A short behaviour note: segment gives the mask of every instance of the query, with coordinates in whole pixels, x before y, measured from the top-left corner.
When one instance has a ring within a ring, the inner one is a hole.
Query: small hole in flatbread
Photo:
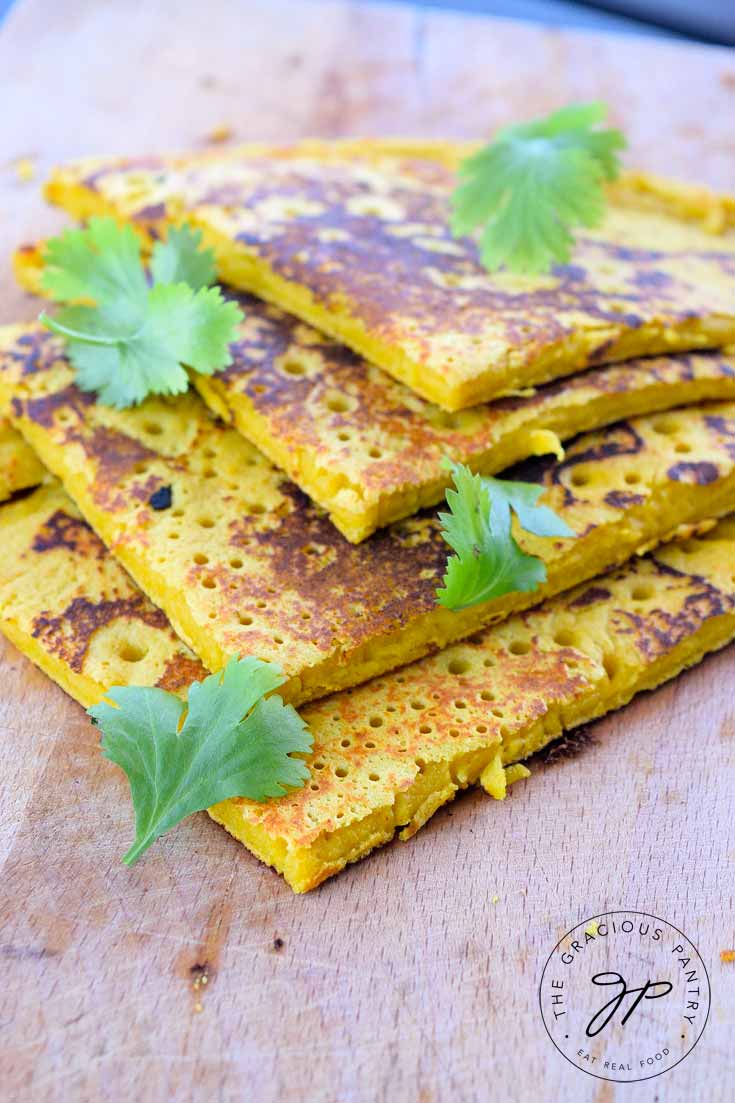
[[[121,645],[118,652],[119,656],[124,662],[133,663],[138,663],[147,655],[147,649],[127,641]]]

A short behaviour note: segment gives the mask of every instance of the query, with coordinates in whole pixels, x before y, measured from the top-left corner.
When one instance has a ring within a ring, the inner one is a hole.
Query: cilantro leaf
[[[451,512],[439,514],[444,537],[456,554],[448,559],[443,588],[436,591],[439,604],[456,611],[511,592],[536,590],[547,579],[543,560],[522,551],[512,534],[512,512],[516,515],[522,528],[539,536],[572,537],[575,533],[549,507],[537,504],[542,489],[539,485],[495,479],[474,474],[464,465],[447,460],[446,464],[452,472],[455,488],[448,489],[446,497]]]
[[[292,706],[284,704],[280,696],[265,697],[286,680],[278,667],[251,657],[240,659],[234,656],[220,672],[190,686],[187,704],[167,691],[149,687],[112,687],[102,702],[87,711],[103,732],[102,753],[122,768],[128,777],[136,818],[136,839],[123,859],[129,866],[159,837],[189,815],[229,798],[240,797],[261,801],[301,787],[310,775],[307,765],[291,754],[310,752],[313,742],[304,722]]]
[[[619,172],[618,152],[626,146],[624,135],[616,129],[592,129],[605,118],[605,105],[593,103],[565,107],[540,120],[501,128],[493,142],[461,163],[459,171],[462,181],[452,195],[452,233],[463,237],[479,226],[485,226],[480,238],[481,262],[492,272],[503,265],[515,273],[547,272],[552,263],[568,263],[574,241],[572,229],[577,226],[593,227],[601,222],[605,209],[604,181],[616,178]]]
[[[209,286],[215,281],[216,275],[214,255],[211,249],[200,249],[202,233],[186,225],[172,227],[165,242],[156,242],[152,251],[150,269],[154,283],[185,283],[195,291]]]
[[[117,301],[95,308],[79,306],[64,309],[53,318],[41,316],[48,328],[67,338],[69,359],[76,370],[76,383],[83,390],[96,392],[102,404],[123,408],[142,402],[149,394],[180,394],[188,389],[189,379],[183,363],[203,374],[211,374],[231,363],[228,340],[241,315],[235,303],[225,301],[217,288],[205,288],[195,293],[185,284],[170,285],[159,284],[148,290],[145,305],[136,318],[137,328],[131,332],[128,304]]]
[[[96,392],[102,404],[123,408],[142,402],[149,394],[180,394],[188,389],[187,367],[207,375],[227,367],[232,361],[229,348],[243,315],[236,303],[225,301],[219,289],[206,286],[215,273],[211,250],[199,251],[200,233],[184,226],[171,231],[166,242],[155,244],[151,261],[152,287],[148,283],[141,259],[139,241],[130,227],[120,227],[111,218],[92,219],[87,230],[72,230],[47,244],[42,285],[58,299],[71,304],[52,318],[42,312],[40,321],[66,339],[67,351],[81,389]]]
[[[70,229],[47,242],[42,257],[44,267],[41,277],[41,286],[53,298],[63,302],[82,300],[93,302],[109,302],[118,297],[125,301],[140,305],[146,300],[147,284],[141,260],[141,242],[130,226],[121,226],[110,218],[92,217],[86,229]]]

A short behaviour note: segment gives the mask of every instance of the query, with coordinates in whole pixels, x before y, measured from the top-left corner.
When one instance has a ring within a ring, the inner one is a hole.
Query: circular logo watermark
[[[678,1064],[694,1048],[706,1025],[710,1004],[710,987],[707,971],[695,946],[680,930],[658,917],[637,911],[614,911],[590,918],[569,931],[555,946],[544,967],[539,992],[541,1012],[549,1037],[563,1056],[581,1070],[599,1078],[621,1082],[635,1082],[657,1076]]]

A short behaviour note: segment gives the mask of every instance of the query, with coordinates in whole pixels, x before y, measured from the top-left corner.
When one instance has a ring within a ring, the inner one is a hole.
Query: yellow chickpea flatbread
[[[44,477],[44,470],[34,451],[27,445],[18,431],[14,429],[9,419],[0,415],[0,502],[4,501],[18,492],[38,485]]]
[[[350,542],[360,542],[379,528],[442,500],[448,477],[443,461],[445,455],[490,475],[532,455],[559,450],[559,441],[628,417],[717,398],[735,398],[735,352],[710,352],[641,359],[594,369],[551,384],[526,397],[508,398],[451,414],[426,401],[347,348],[274,307],[245,294],[235,295],[246,316],[232,347],[233,364],[223,372],[209,377],[192,373],[193,383],[212,410],[236,428],[330,515],[330,519]],[[27,245],[16,253],[15,270],[24,287],[40,293],[41,248]]]
[[[56,480],[51,480],[26,497],[0,506],[0,531],[4,540],[0,571],[0,605],[3,631],[20,649],[75,698],[85,701],[99,700],[101,687],[116,684],[154,685],[176,692],[207,674],[192,652],[176,637],[165,615],[144,595],[92,531]]]
[[[576,538],[546,539],[518,531],[517,540],[527,552],[543,557],[549,575],[545,586],[532,592],[513,592],[456,613],[437,604],[435,596],[449,551],[435,513],[424,513],[379,532],[360,545],[350,545],[335,530],[328,518],[236,431],[221,425],[194,393],[168,400],[150,398],[137,408],[120,411],[103,406],[76,388],[59,340],[37,326],[9,327],[0,333],[0,401],[11,401],[15,423],[46,465],[61,481],[88,521],[208,668],[218,671],[232,654],[249,654],[280,663],[288,679],[282,694],[294,704],[314,699],[398,667],[619,563],[685,525],[724,514],[735,504],[735,403],[720,403],[622,423],[604,433],[580,437],[561,462],[542,464],[534,475],[545,486],[542,498],[577,534]]]
[[[611,189],[609,210],[600,229],[580,233],[571,262],[548,275],[530,277],[484,271],[473,238],[453,239],[448,224],[449,196],[456,182],[456,165],[468,148],[448,143],[308,142],[285,148],[250,147],[182,157],[94,158],[58,169],[49,181],[45,194],[78,219],[105,212],[133,222],[142,230],[162,234],[167,224],[189,221],[201,227],[205,241],[214,248],[222,281],[275,303],[347,345],[430,401],[452,412],[593,365],[650,354],[723,346],[735,341],[735,210],[732,199],[640,176],[627,176]]]
[[[333,523],[350,542],[360,542],[377,530],[442,500],[449,478],[442,461],[446,455],[484,474],[494,474],[534,454],[560,452],[560,441],[628,417],[718,398],[735,398],[735,356],[714,352],[642,359],[596,369],[541,387],[534,396],[507,398],[451,414],[430,403],[344,347],[322,338],[315,331],[270,307],[246,303],[247,319],[233,365],[220,375],[194,377],[195,385],[211,409],[230,422],[327,511]],[[282,353],[284,333],[290,331],[287,349]]]
[[[566,730],[621,706],[638,692],[658,685],[735,636],[735,522],[726,519],[702,536],[670,545],[443,652],[393,674],[306,707],[302,712],[315,738],[305,788],[264,804],[238,799],[217,804],[209,813],[257,856],[280,871],[295,891],[305,892],[393,837],[409,838],[459,790],[478,781],[494,796],[503,797],[508,783],[528,773],[518,763]],[[158,685],[178,692],[205,673],[79,515],[56,483],[0,509],[0,536],[11,554],[0,559],[0,628],[28,656],[86,706],[98,702],[111,683]]]

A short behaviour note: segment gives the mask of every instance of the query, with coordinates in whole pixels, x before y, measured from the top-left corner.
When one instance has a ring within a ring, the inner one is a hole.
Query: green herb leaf
[[[122,768],[128,777],[136,818],[136,839],[123,860],[130,866],[153,842],[187,816],[226,799],[239,796],[258,801],[282,795],[290,789],[301,788],[310,775],[307,765],[293,753],[309,753],[313,743],[307,727],[293,707],[284,704],[280,696],[265,697],[286,680],[278,667],[254,658],[231,659],[222,671],[190,686],[187,704],[171,693],[151,687],[112,687],[105,700],[87,711],[103,731],[102,748],[104,755]]]
[[[150,394],[181,394],[188,389],[187,367],[206,375],[221,370],[232,362],[229,346],[244,315],[236,303],[225,301],[219,289],[205,286],[215,274],[211,250],[199,251],[200,233],[185,226],[171,231],[166,242],[155,244],[151,261],[152,286],[148,285],[141,259],[139,241],[130,227],[120,227],[111,218],[92,219],[87,230],[72,230],[49,242],[44,257],[46,264],[42,279],[45,289],[62,301],[73,303],[51,318],[43,312],[39,320],[66,339],[69,358],[76,371],[76,381],[81,389],[96,392],[101,403],[122,408],[142,402]]]
[[[147,284],[141,260],[141,242],[130,226],[120,226],[114,219],[93,217],[85,229],[69,229],[58,237],[49,240],[42,255],[44,267],[41,277],[41,287],[52,297],[62,302],[75,302],[81,300],[104,303],[120,298],[125,302],[141,305],[145,302]]]
[[[186,225],[170,228],[165,242],[156,242],[152,251],[150,269],[154,283],[185,283],[195,291],[209,286],[215,281],[216,275],[214,255],[211,249],[200,249],[202,233]]]
[[[536,504],[543,489],[539,485],[501,480],[474,474],[464,465],[445,461],[453,475],[455,489],[448,489],[446,497],[451,512],[439,514],[444,537],[456,554],[448,559],[443,588],[436,591],[439,604],[456,611],[514,591],[533,591],[546,581],[546,569],[542,560],[522,551],[512,534],[512,512],[516,515],[522,528],[539,536],[573,537],[575,532],[548,507]]]
[[[577,226],[593,227],[601,222],[605,209],[604,181],[614,179],[619,173],[618,152],[626,146],[624,135],[616,129],[592,129],[604,120],[606,109],[601,103],[564,107],[546,118],[501,129],[493,142],[461,163],[459,171],[463,180],[452,195],[452,230],[456,237],[465,235],[484,225],[480,240],[481,262],[492,272],[504,264],[512,272],[531,273],[547,271],[553,262],[568,263],[574,241],[572,229]]]

